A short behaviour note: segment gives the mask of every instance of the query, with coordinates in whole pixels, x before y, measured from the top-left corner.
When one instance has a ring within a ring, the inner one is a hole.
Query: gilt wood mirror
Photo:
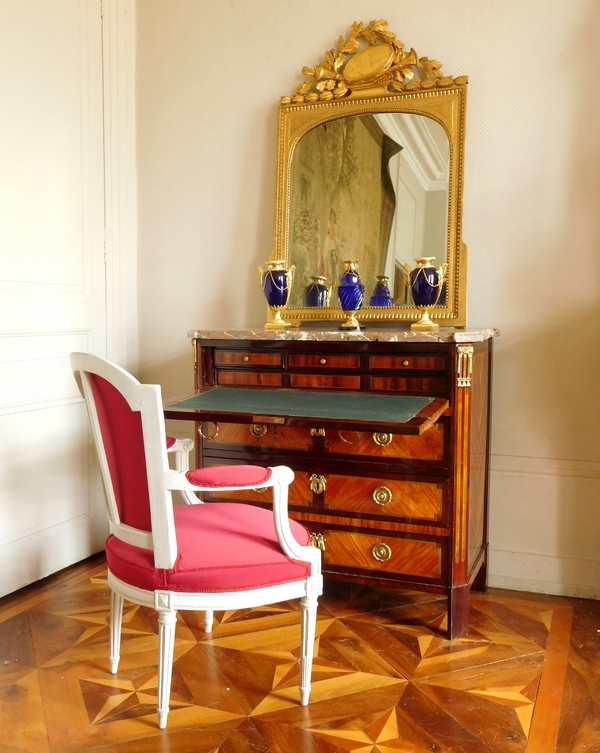
[[[406,266],[414,267],[415,257],[435,257],[434,265],[448,264],[443,293],[430,316],[442,326],[465,326],[466,320],[467,249],[462,242],[462,196],[467,76],[455,78],[443,74],[440,62],[417,56],[414,49],[407,50],[383,20],[353,24],[348,35],[339,38],[336,49],[328,50],[322,64],[301,71],[307,78],[293,96],[280,99],[278,119],[277,195],[274,249],[270,259],[282,259],[296,270],[284,318],[291,323],[344,320],[335,291],[346,260],[356,261],[365,290],[365,303],[358,315],[359,322],[412,322],[421,315],[410,299]],[[307,306],[304,289],[316,279],[331,291],[325,305]],[[378,277],[387,277],[393,306],[369,306]]]

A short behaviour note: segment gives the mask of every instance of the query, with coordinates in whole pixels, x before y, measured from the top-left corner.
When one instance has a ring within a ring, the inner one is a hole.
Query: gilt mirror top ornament
[[[354,22],[346,35],[340,37],[318,65],[301,69],[306,79],[299,84],[294,95],[281,97],[279,109],[276,208],[273,259],[284,260],[287,268],[296,267],[295,278],[284,312],[287,325],[305,322],[335,322],[338,326],[349,317],[336,293],[345,276],[344,260],[355,258],[367,296],[353,315],[356,326],[379,322],[409,324],[424,317],[411,292],[407,263],[412,265],[415,258],[434,257],[436,267],[444,266],[443,289],[428,315],[442,326],[466,326],[467,247],[462,243],[462,206],[467,76],[445,76],[440,61],[420,56],[389,30],[387,21],[380,19],[368,23]],[[273,326],[273,307],[267,311],[268,326]]]
[[[281,98],[281,104],[296,104],[350,97],[356,92],[361,96],[376,96],[388,92],[414,91],[422,89],[442,88],[467,85],[468,76],[451,77],[443,75],[441,62],[423,57],[419,58],[414,49],[406,50],[403,43],[388,28],[388,22],[382,19],[372,21],[366,26],[361,22],[353,22],[348,38],[340,36],[336,49],[327,50],[323,64],[313,67],[303,67],[302,72],[309,79],[297,87],[295,95]],[[421,77],[415,77],[415,67],[421,67]],[[369,45],[361,50],[361,41]]]

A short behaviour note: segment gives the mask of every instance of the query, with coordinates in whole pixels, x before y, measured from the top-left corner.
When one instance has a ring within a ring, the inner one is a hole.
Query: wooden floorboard
[[[596,602],[495,590],[471,596],[469,631],[464,638],[451,642],[445,639],[446,600],[432,595],[329,583],[320,603],[310,706],[300,707],[298,694],[299,614],[297,602],[217,614],[212,635],[204,635],[201,614],[183,612],[178,619],[170,714],[166,731],[157,730],[156,703],[157,620],[153,611],[125,603],[120,668],[115,677],[108,672],[108,621],[110,600],[103,557],[97,557],[0,601],[0,753],[120,752],[268,753],[353,751],[359,753],[491,753],[600,753],[600,605]]]

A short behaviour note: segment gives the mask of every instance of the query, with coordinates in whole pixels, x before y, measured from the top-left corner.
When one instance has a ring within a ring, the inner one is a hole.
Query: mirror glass
[[[394,306],[411,305],[404,265],[413,266],[416,257],[434,257],[436,267],[447,260],[450,144],[444,128],[436,121],[423,115],[400,112],[379,112],[338,118],[317,125],[299,139],[292,157],[290,183],[290,209],[287,245],[290,263],[297,268],[288,306],[305,307],[304,290],[316,277],[331,290],[329,307],[339,307],[335,290],[343,273],[343,260],[356,260],[365,289],[366,306],[379,276],[386,275]]]

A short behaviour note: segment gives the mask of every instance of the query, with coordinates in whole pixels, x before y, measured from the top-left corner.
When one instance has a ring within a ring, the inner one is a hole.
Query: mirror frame
[[[295,149],[301,137],[314,127],[343,117],[377,113],[410,113],[432,118],[443,127],[448,137],[450,154],[448,199],[447,260],[448,266],[446,304],[430,310],[431,318],[442,326],[466,326],[467,248],[462,241],[462,216],[467,77],[444,76],[438,61],[418,57],[414,49],[407,51],[395,35],[387,29],[387,21],[352,24],[348,40],[340,37],[337,50],[328,51],[321,66],[302,69],[309,80],[299,86],[294,96],[281,98],[278,111],[278,136],[275,233],[274,246],[270,259],[284,259],[287,268],[290,263],[289,237],[292,163]],[[374,307],[365,306],[356,314],[360,323],[387,322],[408,322],[418,320],[422,312],[414,306]],[[295,326],[305,322],[343,321],[347,318],[339,307],[321,308],[287,308],[282,313],[285,320]],[[366,301],[376,281],[364,280]],[[273,318],[273,312],[267,306],[267,327]]]

